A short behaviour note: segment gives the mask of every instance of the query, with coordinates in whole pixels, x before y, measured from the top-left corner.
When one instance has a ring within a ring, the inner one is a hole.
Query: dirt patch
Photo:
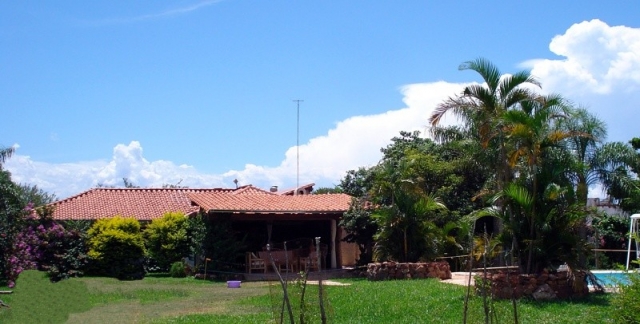
[[[452,278],[450,279],[442,280],[441,282],[452,284],[467,286],[469,283],[469,273],[467,272],[453,272],[452,274]],[[472,273],[471,276],[471,285],[475,284],[473,279],[474,273]]]
[[[85,278],[91,291],[129,296],[128,293],[143,290],[148,292],[170,290],[180,290],[187,293],[177,297],[170,297],[156,301],[142,301],[138,299],[127,299],[96,306],[87,312],[72,314],[66,323],[144,323],[165,317],[172,317],[189,314],[229,314],[237,312],[250,313],[255,310],[248,306],[246,307],[231,306],[238,298],[263,295],[267,293],[268,284],[259,282],[243,283],[242,289],[228,289],[224,283],[211,283],[195,284],[191,282],[182,285],[178,282],[154,282],[142,281],[122,282],[115,280],[105,280],[101,278]]]

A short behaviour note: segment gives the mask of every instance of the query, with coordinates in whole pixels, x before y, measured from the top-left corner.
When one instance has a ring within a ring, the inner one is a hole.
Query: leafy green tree
[[[435,111],[429,118],[430,125],[437,126],[444,115],[450,112],[464,121],[467,132],[473,135],[483,148],[492,148],[496,155],[493,160],[494,168],[497,173],[497,191],[501,191],[505,184],[509,182],[512,174],[506,159],[508,150],[506,135],[504,131],[503,117],[506,112],[517,107],[523,102],[530,100],[536,96],[527,86],[540,86],[537,80],[527,71],[522,71],[509,75],[502,74],[496,66],[486,59],[480,58],[463,63],[458,69],[462,70],[473,70],[482,77],[484,84],[476,84],[465,87],[461,95],[450,98],[437,106]]]
[[[7,147],[9,148],[4,147],[0,147],[0,170],[2,170],[2,167],[5,161],[12,156],[12,155],[15,151],[14,147]]]
[[[623,175],[631,173],[633,179],[629,181],[627,186],[620,186],[620,189],[616,186],[610,187],[609,194],[620,201],[620,205],[623,210],[630,213],[635,213],[640,211],[640,179],[638,179],[640,176],[640,153],[637,152],[640,150],[640,138],[633,138],[629,143],[634,151],[632,156],[630,157],[630,161],[628,165],[628,170],[623,168],[618,168],[617,173]]]
[[[143,232],[145,243],[149,256],[163,269],[169,269],[170,265],[188,255],[190,251],[190,240],[188,231],[189,226],[187,217],[183,213],[175,212],[170,212],[163,215],[163,217],[152,221]]]
[[[204,254],[204,245],[206,237],[208,231],[207,224],[204,220],[204,217],[202,213],[199,213],[193,217],[189,217],[187,220],[187,225],[189,236],[189,251],[193,258],[195,264],[193,265],[197,268],[199,266],[199,262],[201,258]]]
[[[522,102],[531,100],[537,95],[528,87],[533,86],[540,87],[538,81],[527,71],[522,71],[509,75],[503,75],[497,67],[486,59],[480,58],[463,63],[458,69],[462,70],[472,70],[480,75],[484,83],[467,86],[460,95],[448,99],[438,105],[429,119],[431,126],[437,126],[445,114],[452,113],[464,122],[465,132],[473,136],[490,157],[485,160],[492,168],[496,178],[486,183],[492,186],[485,189],[492,193],[501,192],[512,179],[513,173],[507,160],[507,154],[509,147],[503,116],[508,111],[519,107]],[[503,207],[500,211],[509,214],[508,221],[515,222],[508,206],[501,202],[496,202]],[[515,239],[512,243],[512,249],[517,249],[516,243]]]
[[[15,240],[15,236],[22,230],[24,223],[24,215],[23,206],[19,193],[19,188],[11,179],[9,171],[0,170],[0,282],[6,282],[9,278],[11,251]]]
[[[140,186],[136,186],[132,181],[125,177],[124,179],[123,177],[123,183],[125,188],[140,188]]]
[[[328,194],[343,193],[343,190],[338,186],[337,186],[333,188],[327,187],[321,187],[313,191],[313,194]]]
[[[357,261],[358,265],[365,265],[371,262],[373,257],[374,237],[378,229],[378,225],[372,217],[371,212],[372,208],[366,199],[353,197],[349,209],[347,212],[346,211],[338,224],[345,230],[347,234],[344,239],[344,241],[357,244],[359,249],[359,257]]]
[[[25,205],[31,203],[34,207],[38,207],[46,205],[55,202],[56,198],[55,194],[51,194],[37,187],[37,185],[21,184],[18,187],[20,198]]]
[[[217,215],[216,216],[207,218],[205,221],[207,232],[203,247],[205,258],[210,259],[209,269],[215,271],[224,271],[226,272],[239,270],[245,268],[241,266],[244,261],[244,254],[246,250],[246,233],[238,233],[233,230],[229,216]]]
[[[94,266],[99,274],[114,277],[123,280],[138,279],[142,279],[145,273],[144,268],[144,257],[146,253],[143,236],[140,230],[140,223],[134,218],[125,218],[120,216],[116,216],[112,218],[100,219],[94,223],[88,232],[90,248],[88,254],[94,263]]]
[[[367,196],[372,186],[372,174],[371,169],[362,167],[356,170],[349,170],[338,186],[343,192],[353,197],[361,198]]]
[[[480,146],[461,137],[454,141],[441,144],[420,136],[420,132],[400,132],[400,136],[392,138],[389,145],[381,149],[383,156],[381,160],[376,166],[350,171],[341,183],[342,187],[359,197],[357,205],[352,203],[350,211],[344,214],[342,226],[347,226],[350,240],[360,242],[361,253],[368,250],[372,231],[377,228],[375,243],[375,255],[376,259],[412,260],[433,258],[436,253],[445,253],[458,254],[462,247],[457,241],[457,236],[462,233],[462,216],[483,205],[481,201],[474,201],[474,197],[484,185],[488,176],[488,169],[476,159],[475,153],[481,151]],[[452,210],[442,207],[450,204],[456,208]]]

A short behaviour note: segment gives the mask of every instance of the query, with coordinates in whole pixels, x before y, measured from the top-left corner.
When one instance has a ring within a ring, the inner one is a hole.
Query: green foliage
[[[145,240],[145,245],[150,256],[158,265],[161,269],[168,269],[171,264],[182,259],[189,254],[190,239],[188,233],[189,226],[187,217],[182,213],[170,212],[165,214],[162,218],[154,219],[147,227],[143,233]]]
[[[625,250],[627,246],[629,227],[629,222],[628,218],[615,215],[609,215],[605,214],[594,218],[592,221],[592,229],[594,242],[599,249],[614,249]],[[614,264],[625,264],[626,260],[626,253],[608,253],[604,252],[606,259],[600,260],[605,263],[600,265],[600,268],[607,269],[611,269]],[[599,251],[599,254],[604,253]]]
[[[29,203],[36,207],[44,206],[53,202],[56,200],[56,196],[54,194],[50,194],[34,185],[24,184],[20,184],[18,187],[19,194],[21,199],[25,205]]]
[[[337,186],[333,188],[329,187],[322,187],[314,190],[313,193],[314,194],[332,194],[343,193],[343,190],[338,186]]]
[[[42,225],[37,228],[41,242],[38,264],[38,269],[47,271],[51,281],[55,282],[72,277],[82,276],[89,261],[88,255],[87,236],[87,231],[90,225],[89,221],[70,221],[63,225],[52,221],[51,216],[54,209],[44,206],[37,209]]]
[[[125,177],[124,179],[123,177],[123,183],[125,188],[140,188],[140,186],[136,186],[132,181]]]
[[[13,147],[6,148],[4,147],[0,147],[0,170],[3,170],[3,165],[6,160],[11,157],[11,155],[15,152],[15,148]]]
[[[205,257],[211,260],[208,270],[232,272],[237,271],[243,271],[244,254],[246,250],[245,242],[246,238],[246,233],[237,233],[233,231],[230,220],[228,216],[217,216],[207,219],[206,223],[207,233],[206,238],[203,244],[204,253]]]
[[[373,257],[374,236],[378,229],[378,226],[371,214],[371,209],[363,198],[357,198],[353,197],[349,209],[340,220],[339,224],[348,234],[344,237],[344,241],[357,244],[360,252],[359,257],[357,261],[358,265],[365,265],[371,262]]]
[[[183,262],[177,261],[179,262],[175,262],[172,264],[169,272],[171,277],[176,278],[183,278],[187,276],[185,266]]]
[[[361,168],[357,171],[350,171],[340,185],[346,192],[362,199],[359,206],[369,205],[366,209],[353,207],[345,214],[341,225],[359,237],[361,252],[366,249],[366,244],[370,244],[370,232],[377,228],[375,243],[376,258],[402,260],[429,259],[445,253],[458,254],[462,247],[455,238],[459,231],[452,229],[459,226],[463,215],[483,206],[483,202],[472,200],[483,187],[488,177],[488,169],[476,160],[481,151],[478,144],[465,140],[463,135],[455,142],[436,143],[427,138],[421,137],[419,132],[400,132],[400,136],[391,139],[391,144],[381,150],[384,158],[377,165],[368,169]],[[458,224],[446,230],[447,224]],[[354,242],[356,238],[349,235],[348,240]],[[451,209],[441,207],[452,205]],[[449,130],[453,133],[459,130]]]
[[[410,195],[404,190],[396,190],[393,195],[393,203],[376,209],[373,216],[380,228],[375,236],[376,244],[374,255],[375,260],[397,260],[403,262],[415,262],[421,260],[431,260],[442,252],[443,236],[441,231],[430,218],[430,214],[437,210],[446,208],[439,200],[433,197],[424,195]]]
[[[640,138],[635,137],[629,142],[633,150],[635,151],[631,159],[629,168],[631,173],[635,174],[635,178],[629,183],[629,189],[626,193],[620,194],[613,192],[610,194],[615,198],[620,200],[620,205],[623,210],[630,213],[634,213],[640,210],[640,179],[637,178],[640,177],[640,153],[638,152],[640,149]]]
[[[207,224],[205,223],[203,215],[199,213],[199,214],[194,217],[188,218],[187,223],[188,231],[190,240],[189,241],[189,250],[191,254],[195,257],[196,267],[198,266],[197,262],[204,253],[204,244],[208,230],[207,229]]]
[[[88,232],[90,249],[88,254],[95,263],[94,265],[98,273],[123,280],[128,279],[142,279],[144,276],[144,257],[146,252],[139,222],[133,218],[124,218],[120,216],[96,221]]]
[[[614,296],[612,303],[614,310],[612,313],[612,317],[616,323],[626,323],[635,324],[640,323],[640,303],[637,301],[640,301],[640,273],[636,272],[628,272],[627,277],[629,281],[629,285],[623,285],[619,286],[619,293]]]
[[[357,170],[349,170],[345,176],[341,181],[338,187],[345,193],[353,197],[361,198],[367,195],[372,186],[373,176],[371,169],[361,167]]]
[[[4,160],[12,151],[0,151],[5,154],[0,154],[0,284],[6,283],[9,278],[10,269],[9,262],[16,235],[22,230],[25,225],[25,212],[23,209],[25,206],[20,198],[20,193],[19,188],[11,179],[10,172],[2,170],[1,164]]]

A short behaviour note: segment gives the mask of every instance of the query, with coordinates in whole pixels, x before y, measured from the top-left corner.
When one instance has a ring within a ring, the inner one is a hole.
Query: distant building
[[[611,216],[617,215],[618,216],[627,218],[631,215],[621,209],[617,203],[613,201],[610,197],[605,198],[587,198],[587,207],[595,207],[597,210],[602,211]]]

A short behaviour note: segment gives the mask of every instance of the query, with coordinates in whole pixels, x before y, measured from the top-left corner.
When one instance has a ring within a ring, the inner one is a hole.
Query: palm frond
[[[487,85],[493,94],[497,90],[500,80],[501,74],[498,68],[493,63],[488,60],[484,58],[477,58],[476,60],[470,61],[465,62],[459,66],[459,70],[472,70],[480,74],[484,81]]]

